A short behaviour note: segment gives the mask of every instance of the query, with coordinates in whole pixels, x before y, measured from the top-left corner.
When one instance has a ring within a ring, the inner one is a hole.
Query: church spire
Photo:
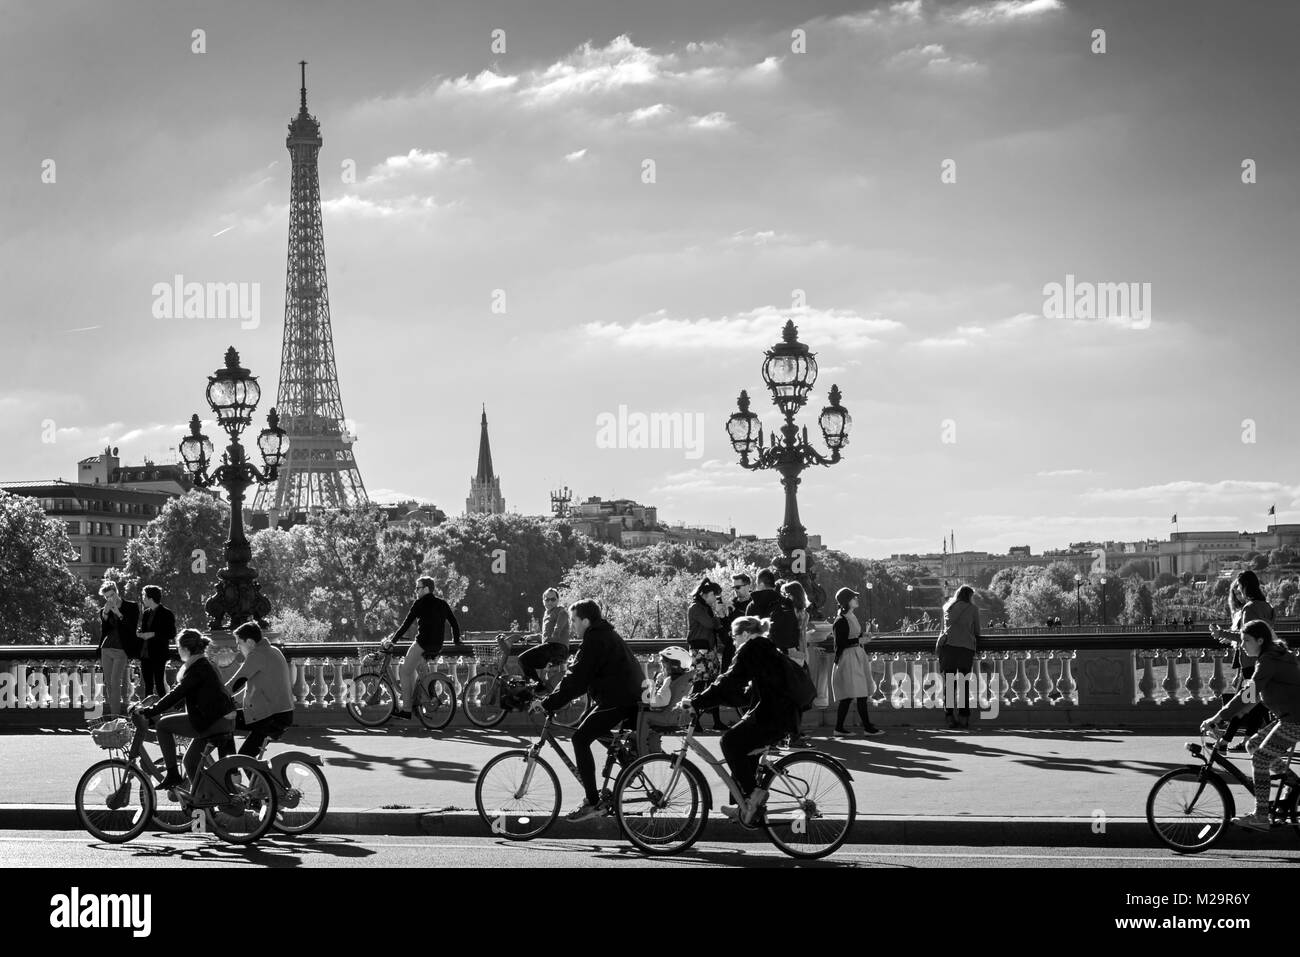
[[[475,481],[479,483],[490,483],[494,477],[485,407],[484,403],[481,415],[481,431],[477,470]]]
[[[485,406],[481,409],[481,420],[480,441],[476,474],[471,480],[471,489],[467,504],[467,514],[500,514],[505,512],[505,503],[500,491],[500,479],[495,474],[492,460]]]

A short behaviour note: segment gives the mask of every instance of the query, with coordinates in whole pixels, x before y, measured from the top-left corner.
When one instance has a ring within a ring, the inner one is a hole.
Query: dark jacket
[[[746,614],[762,618],[770,618],[781,601],[781,596],[779,591],[775,589],[764,589],[751,593],[751,599],[746,609]]]
[[[171,645],[176,636],[176,620],[173,612],[162,604],[151,610],[146,610],[141,613],[138,631],[154,633],[154,637],[143,641],[147,647],[149,659],[166,659],[170,656]]]
[[[693,600],[688,610],[688,626],[687,647],[691,649],[706,650],[716,650],[719,640],[720,623],[709,607],[698,601]]]
[[[851,628],[850,621],[842,613],[834,620],[832,628],[835,648],[834,655],[834,662],[838,663],[843,652],[849,648],[860,644],[861,634],[851,634]]]
[[[1235,696],[1224,709],[1229,715],[1243,712],[1256,703],[1262,703],[1282,721],[1300,722],[1300,661],[1294,653],[1270,647],[1265,649],[1256,662],[1253,676],[1254,696],[1250,696],[1245,688]]]
[[[234,702],[227,690],[215,665],[205,657],[199,657],[183,667],[183,673],[178,684],[152,707],[147,710],[151,714],[161,714],[184,702],[187,715],[195,729],[201,734],[215,722],[236,710]]]
[[[442,599],[431,594],[426,594],[419,597],[412,605],[407,617],[396,631],[394,637],[401,636],[413,622],[418,622],[417,644],[426,652],[440,649],[444,642],[444,630],[447,623],[451,625],[455,643],[461,645],[460,626],[450,606]]]
[[[1272,625],[1275,620],[1275,611],[1267,601],[1252,599],[1233,615],[1232,628],[1237,631],[1253,620],[1263,620]],[[1251,676],[1256,660],[1244,652],[1239,636],[1233,654],[1232,667],[1238,671],[1233,687],[1240,688],[1243,679]]]
[[[117,631],[122,648],[130,659],[139,658],[141,642],[137,634],[140,610],[138,603],[123,599],[120,606],[121,616],[117,625]],[[103,625],[104,623],[101,609],[99,652],[102,653],[105,637]]]
[[[541,702],[546,712],[553,712],[585,693],[598,709],[639,704],[645,677],[644,671],[624,641],[608,621],[591,622],[582,638],[574,661],[557,688]]]
[[[745,721],[754,724],[771,724],[781,735],[798,727],[799,708],[786,692],[784,656],[772,641],[764,636],[754,636],[745,641],[737,650],[729,668],[710,685],[692,697],[692,706],[699,712],[745,698],[745,688],[751,685],[751,693],[758,703],[745,716]]]
[[[978,609],[972,602],[953,600],[943,607],[943,619],[940,634],[936,642],[936,652],[943,647],[959,648],[973,651],[977,649],[980,632]]]

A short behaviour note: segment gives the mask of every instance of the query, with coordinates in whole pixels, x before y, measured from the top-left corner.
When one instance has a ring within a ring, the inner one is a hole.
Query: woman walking
[[[835,655],[832,677],[832,693],[839,703],[834,735],[838,737],[852,736],[845,726],[852,702],[856,699],[858,713],[863,725],[863,732],[868,735],[883,734],[882,730],[872,724],[869,717],[870,689],[868,657],[860,642],[864,631],[854,613],[859,604],[859,594],[845,586],[836,593],[838,612],[833,627]]]
[[[783,584],[779,590],[784,602],[792,608],[797,622],[798,642],[795,647],[786,651],[788,657],[803,668],[811,680],[811,673],[808,662],[808,633],[810,625],[809,603],[804,587],[798,581],[790,581]],[[805,747],[811,744],[801,730],[792,737],[791,743],[792,747]],[[803,713],[810,709],[804,709]]]
[[[973,602],[974,588],[963,584],[943,608],[943,624],[935,646],[944,680],[944,699],[947,728],[954,730],[969,729],[970,701],[972,694],[978,695],[971,680],[974,659],[980,634],[978,610]]]
[[[726,613],[722,605],[722,587],[705,576],[693,594],[688,613],[688,647],[691,652],[694,677],[692,693],[698,693],[711,684],[721,672],[721,629],[725,624]],[[714,731],[722,731],[730,727],[722,722],[718,707],[708,711],[712,718]],[[692,727],[697,734],[703,732],[698,712],[694,712]]]

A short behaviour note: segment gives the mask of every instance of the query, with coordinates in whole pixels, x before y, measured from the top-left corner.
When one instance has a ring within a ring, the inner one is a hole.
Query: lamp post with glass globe
[[[226,490],[230,504],[229,540],[225,544],[225,566],[217,574],[219,581],[216,592],[205,604],[210,629],[233,628],[252,619],[261,623],[270,612],[270,602],[261,592],[255,570],[250,564],[251,550],[244,531],[242,508],[246,490],[252,485],[274,483],[286,453],[286,433],[279,426],[275,408],[268,413],[268,425],[256,439],[266,469],[261,470],[248,460],[239,436],[250,424],[261,393],[256,377],[239,365],[239,355],[232,346],[226,351],[224,367],[210,377],[205,395],[219,425],[231,438],[218,466],[210,468],[214,453],[213,443],[201,432],[198,414],[191,416],[190,433],[180,444],[180,453],[191,481],[200,489],[218,485]]]
[[[814,353],[797,338],[797,330],[792,320],[785,324],[781,341],[768,350],[761,372],[775,404],[786,419],[779,438],[773,435],[765,445],[760,417],[750,411],[748,392],[742,390],[738,398],[738,411],[729,417],[726,429],[734,451],[740,455],[740,465],[747,470],[775,470],[780,474],[785,493],[784,520],[778,532],[778,544],[783,554],[775,563],[783,576],[801,582],[815,611],[819,611],[826,598],[813,573],[806,529],[799,518],[797,495],[801,473],[812,465],[829,466],[840,461],[842,449],[847,445],[852,418],[840,402],[841,394],[834,384],[829,393],[830,404],[823,408],[817,420],[830,456],[823,455],[810,444],[806,425],[800,430],[793,417],[802,409],[817,378],[818,367]]]

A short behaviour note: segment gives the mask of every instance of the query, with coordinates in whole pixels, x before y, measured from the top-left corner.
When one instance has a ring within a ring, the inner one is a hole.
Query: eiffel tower
[[[289,125],[286,144],[292,159],[285,314],[279,386],[276,406],[288,438],[288,453],[275,484],[259,488],[252,509],[267,512],[272,528],[282,520],[301,521],[309,510],[317,508],[333,509],[368,505],[369,501],[352,450],[354,438],[346,429],[336,370],[329,306],[318,173],[318,154],[322,143],[319,121],[308,113],[305,83],[305,61],[300,61],[302,79],[300,111]]]

